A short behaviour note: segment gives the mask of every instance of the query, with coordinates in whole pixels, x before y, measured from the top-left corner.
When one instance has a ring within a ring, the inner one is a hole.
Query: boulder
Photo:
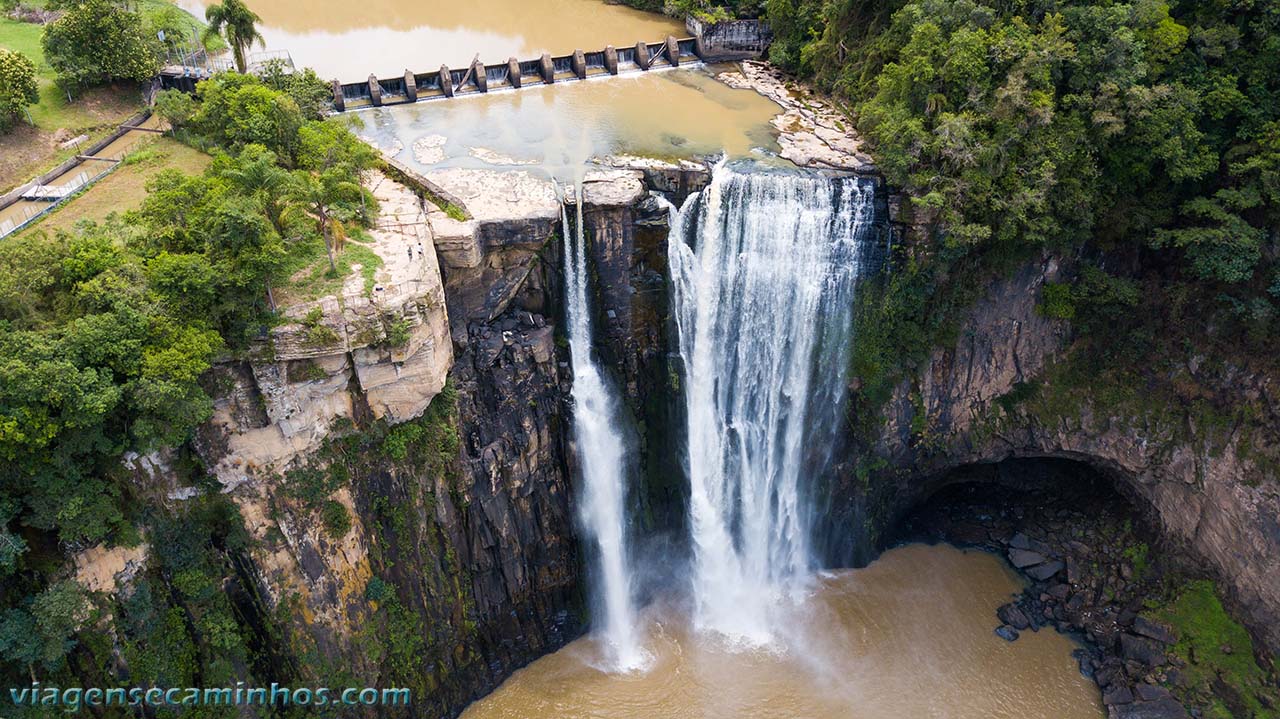
[[[994,630],[996,635],[1009,642],[1016,641],[1020,636],[1018,631],[1014,627],[1007,625],[1002,625]]]
[[[1162,666],[1167,660],[1161,644],[1154,640],[1130,634],[1121,634],[1120,639],[1120,654],[1127,661],[1132,661],[1148,667]]]
[[[1166,688],[1144,683],[1135,686],[1135,692],[1138,699],[1145,702],[1154,702],[1172,698],[1170,693]]]
[[[1013,566],[1020,569],[1044,563],[1046,559],[1043,555],[1029,550],[1017,549],[1010,549],[1008,554],[1009,560]]]
[[[1014,603],[1009,603],[1000,607],[997,611],[998,618],[1007,625],[1010,625],[1019,630],[1026,630],[1030,625],[1030,621],[1024,612]]]
[[[1153,702],[1144,702],[1125,705],[1117,708],[1115,715],[1116,719],[1187,719],[1188,715],[1184,707],[1174,699],[1165,699]]]
[[[1044,581],[1059,573],[1065,566],[1063,562],[1059,561],[1053,561],[1031,567],[1025,570],[1028,575],[1039,581]]]
[[[1119,685],[1115,685],[1103,694],[1103,703],[1108,706],[1129,704],[1134,701],[1134,696],[1131,690],[1127,686]]]
[[[1132,631],[1137,634],[1160,642],[1166,644],[1172,644],[1176,642],[1177,638],[1173,631],[1161,624],[1152,621],[1140,616],[1136,616],[1133,621]]]

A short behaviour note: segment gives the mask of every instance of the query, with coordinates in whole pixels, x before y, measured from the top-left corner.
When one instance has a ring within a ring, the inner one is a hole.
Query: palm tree
[[[265,46],[265,40],[255,25],[262,20],[241,0],[224,0],[219,4],[210,5],[205,13],[208,26],[205,32],[206,39],[223,35],[232,51],[237,70],[243,74],[246,70],[246,51],[255,43]]]
[[[228,161],[228,166],[221,170],[222,176],[230,181],[235,188],[250,196],[260,199],[268,220],[282,239],[289,239],[284,220],[289,199],[288,195],[293,179],[289,172],[278,165],[276,154],[258,145],[250,144],[245,147],[239,155]]]

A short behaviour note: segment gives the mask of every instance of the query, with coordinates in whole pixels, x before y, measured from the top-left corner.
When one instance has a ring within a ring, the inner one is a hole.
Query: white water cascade
[[[736,641],[760,646],[775,639],[774,610],[802,586],[813,567],[810,543],[812,505],[808,480],[828,464],[844,394],[854,290],[869,251],[863,237],[873,215],[873,186],[853,178],[834,178],[813,173],[742,171],[720,164],[707,188],[687,200],[673,222],[668,251],[681,356],[685,372],[691,529],[694,552],[693,587],[696,625]]]
[[[643,667],[647,657],[638,638],[632,592],[625,525],[626,478],[624,441],[618,430],[617,400],[591,353],[592,324],[588,300],[588,275],[582,213],[582,192],[579,184],[576,204],[576,227],[571,227],[567,213],[562,209],[568,330],[573,375],[574,427],[577,455],[582,472],[580,518],[596,548],[596,631],[606,649],[605,668],[612,671],[632,671]]]

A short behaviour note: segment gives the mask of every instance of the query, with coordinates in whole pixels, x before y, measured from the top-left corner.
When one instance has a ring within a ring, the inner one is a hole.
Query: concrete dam
[[[707,26],[692,18],[685,24],[693,36],[681,38],[670,36],[659,42],[637,42],[634,46],[622,47],[607,46],[597,51],[575,50],[572,54],[554,56],[546,52],[536,59],[520,60],[514,57],[497,64],[484,64],[478,56],[466,68],[453,68],[443,65],[436,71],[419,73],[406,69],[403,76],[382,79],[370,74],[366,80],[347,83],[334,79],[332,83],[334,109],[339,112],[369,107],[378,107],[565,82],[707,62],[731,61],[759,57],[767,47],[770,37],[767,27],[758,20],[741,20]]]

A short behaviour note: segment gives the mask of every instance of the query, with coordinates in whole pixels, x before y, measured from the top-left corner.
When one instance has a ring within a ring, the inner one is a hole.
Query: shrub
[[[36,80],[34,63],[24,55],[18,52],[0,48],[0,130],[8,129],[27,106],[36,104],[39,100],[38,86]]]

